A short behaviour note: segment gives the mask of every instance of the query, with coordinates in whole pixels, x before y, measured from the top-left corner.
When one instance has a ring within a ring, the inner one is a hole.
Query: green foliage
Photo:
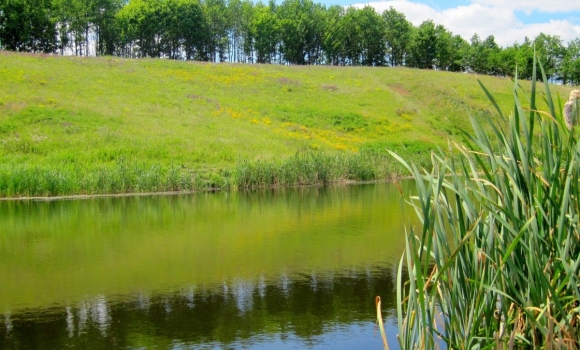
[[[468,65],[474,73],[496,75],[498,70],[497,57],[500,51],[499,47],[495,42],[495,38],[491,35],[482,41],[476,33],[471,39],[471,45],[468,57]]]
[[[570,42],[564,54],[561,65],[560,78],[563,84],[580,85],[580,38],[578,38],[571,42]]]
[[[441,25],[437,25],[435,29],[436,40],[435,38],[436,51],[435,68],[441,70],[449,70],[449,68],[452,64],[454,58],[452,50],[453,50],[452,43],[452,33],[447,30]]]
[[[336,114],[331,116],[331,120],[332,126],[336,127],[340,130],[344,132],[353,132],[359,130],[364,130],[368,125],[368,121],[362,115],[354,113],[345,113],[343,114]]]
[[[411,37],[413,26],[406,18],[405,15],[397,11],[391,6],[390,9],[383,12],[382,17],[385,22],[385,38],[387,49],[388,62],[393,66],[398,66],[403,65]]]
[[[349,8],[341,20],[342,24],[341,30],[346,34],[344,45],[345,63],[352,65],[381,66],[385,64],[385,55],[386,55],[384,22],[372,7],[366,6],[361,10]]]
[[[227,182],[223,180],[216,181],[201,174],[192,174],[177,166],[162,167],[154,165],[149,166],[127,161],[123,158],[119,158],[116,162],[110,165],[93,166],[89,165],[71,165],[65,168],[59,167],[35,166],[35,167],[7,164],[0,166],[0,197],[7,197],[19,196],[28,197],[57,196],[75,194],[107,194],[141,192],[154,192],[200,190],[211,188],[218,189],[228,189]],[[34,152],[33,146],[29,144],[24,144],[19,147],[27,147],[25,151]]]
[[[326,185],[334,182],[345,181],[368,181],[398,176],[402,168],[386,156],[375,152],[363,151],[359,153],[350,154],[346,153],[328,154],[312,151],[298,153],[293,157],[276,161],[258,161],[254,162],[244,161],[238,163],[235,176],[237,187],[241,189],[249,189],[280,186],[318,185]]]
[[[437,54],[437,37],[436,26],[432,20],[425,21],[417,28],[413,32],[407,60],[407,64],[411,67],[423,69],[433,69],[436,64]]]
[[[318,62],[321,57],[321,48],[323,37],[323,9],[322,5],[313,3],[312,0],[284,0],[277,10],[280,20],[281,31],[280,32],[280,52],[288,63],[293,64],[313,64]]]
[[[276,54],[281,30],[279,19],[270,7],[259,3],[256,7],[250,24],[251,32],[253,36],[257,63],[272,63]],[[249,50],[247,54],[251,57],[252,50]]]
[[[428,165],[429,150],[444,146],[448,137],[456,138],[457,128],[468,124],[464,110],[484,117],[486,108],[485,95],[475,87],[471,75],[401,69],[315,67],[283,67],[275,65],[236,65],[147,60],[129,60],[110,57],[93,59],[16,54],[2,51],[0,57],[0,112],[0,173],[5,174],[0,196],[20,196],[140,191],[155,191],[237,187],[235,175],[238,164],[270,164],[289,161],[298,153],[314,151],[322,158],[349,158],[330,166],[328,173],[340,168],[328,180],[382,179],[401,175],[401,165],[381,160],[387,148],[400,150],[418,163]],[[505,79],[486,78],[486,82],[495,93],[510,85]],[[365,152],[376,153],[377,164],[370,164],[368,174],[359,175],[370,157]],[[500,105],[505,109],[512,104],[509,95],[498,95]],[[121,158],[127,181],[119,182]],[[182,180],[170,182],[171,169]],[[570,94],[565,87],[556,87],[562,96]],[[36,183],[33,174],[45,179]],[[522,83],[522,88],[529,89],[529,84]]]
[[[515,61],[519,79],[531,79],[533,70],[533,66],[534,52],[533,43],[526,37],[522,44],[514,43],[514,47],[516,50],[515,57]]]
[[[564,84],[578,84],[578,38],[565,47],[560,37],[540,33],[537,37],[500,49],[492,35],[482,41],[476,33],[471,39],[471,45],[462,38],[430,20],[415,27],[399,12],[392,7],[380,14],[372,6],[358,7],[325,6],[312,0],[286,0],[279,4],[271,1],[267,4],[245,0],[138,0],[125,2],[118,0],[0,0],[0,48],[17,51],[55,53],[80,56],[107,55],[135,58],[148,57],[219,62],[296,64],[303,65],[314,64],[380,66],[388,65],[494,75],[511,76],[517,64],[522,79],[531,79],[534,47],[546,70],[548,79],[560,81]]]
[[[37,52],[48,53],[54,50],[56,43],[56,33],[54,24],[54,20],[51,16],[52,4],[50,0],[0,0],[0,48],[4,48],[9,50],[25,52]]]
[[[538,111],[534,69],[532,73],[533,82],[528,109],[522,106],[518,81],[513,85],[515,111],[510,115],[508,130],[490,119],[485,122],[493,131],[490,136],[476,118],[470,117],[474,132],[465,134],[465,145],[453,144],[454,157],[433,152],[431,170],[422,170],[392,153],[411,172],[417,183],[417,195],[410,200],[422,223],[422,228],[410,230],[405,253],[399,265],[398,313],[400,346],[404,349],[433,349],[441,342],[454,349],[485,348],[578,348],[580,337],[580,277],[578,273],[580,261],[580,228],[578,220],[580,211],[580,142],[575,130],[568,131],[552,99],[549,87],[545,84],[546,111]],[[480,83],[499,114],[503,115],[491,93]],[[403,285],[403,269],[408,270],[409,281]],[[547,80],[541,64],[542,80]]]
[[[132,1],[117,13],[117,23],[121,37],[121,51],[131,57],[160,57],[165,56],[175,60],[182,57],[189,59],[206,60],[215,54],[215,50],[211,51],[216,44],[207,40],[220,40],[215,38],[208,38],[209,31],[205,16],[199,3],[193,0],[170,0],[163,2],[148,0]]]
[[[206,47],[210,60],[216,62],[225,61],[227,46],[229,25],[226,11],[227,5],[226,0],[205,0],[202,2],[203,12],[206,18],[206,22],[205,24],[209,30],[200,37],[206,42]]]
[[[553,77],[557,76],[557,72],[561,71],[561,67],[560,67],[565,50],[564,46],[562,44],[562,40],[557,36],[553,36],[540,33],[534,40],[534,46],[536,54],[544,69],[547,77]]]

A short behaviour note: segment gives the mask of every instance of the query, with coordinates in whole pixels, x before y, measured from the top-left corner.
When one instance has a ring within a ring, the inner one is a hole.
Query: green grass
[[[485,95],[478,88],[473,75],[394,68],[298,67],[294,66],[215,64],[158,60],[129,60],[110,57],[88,58],[19,54],[0,52],[0,196],[37,196],[246,187],[304,183],[303,178],[323,182],[393,177],[402,170],[400,165],[385,157],[387,149],[395,149],[422,163],[432,149],[446,145],[448,138],[457,138],[460,128],[468,126],[467,110],[481,119],[491,114]],[[249,168],[264,167],[265,173],[281,167],[295,173],[291,165],[298,159],[335,159],[333,169],[325,169],[332,177],[316,180],[310,175],[274,175],[295,180],[269,180],[237,178]],[[502,93],[511,83],[508,79],[481,77],[504,109],[512,104],[509,94]],[[370,152],[373,160],[372,169],[354,171],[352,167],[368,166]],[[566,97],[569,89],[556,87]]]
[[[386,157],[371,153],[363,153],[340,155],[328,155],[314,152],[296,154],[295,156],[280,161],[260,162],[251,162],[245,161],[238,165],[236,176],[239,187],[246,188],[254,188],[278,186],[292,186],[310,184],[328,184],[337,179],[368,181],[389,176],[392,172],[386,171],[380,167],[388,163]]]
[[[580,141],[576,129],[568,130],[564,124],[561,110],[547,84],[541,97],[534,84],[528,97],[523,94],[515,83],[513,93],[514,110],[509,117],[508,128],[489,119],[483,123],[471,116],[472,131],[465,134],[464,143],[455,145],[456,157],[434,153],[429,171],[422,171],[411,163],[399,158],[417,181],[417,196],[410,199],[422,223],[422,228],[409,231],[406,251],[399,264],[398,292],[399,344],[402,349],[432,349],[445,342],[448,349],[578,349],[580,345],[580,256]],[[483,88],[493,103],[496,95]],[[404,270],[408,271],[409,281],[403,285]],[[540,107],[540,99],[544,100],[545,110]]]

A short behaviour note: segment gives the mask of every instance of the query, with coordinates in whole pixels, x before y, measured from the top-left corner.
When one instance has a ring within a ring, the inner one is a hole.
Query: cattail
[[[564,106],[564,115],[566,126],[570,129],[571,129],[573,125],[572,110],[573,104],[573,100],[569,100]]]
[[[564,106],[564,116],[566,124],[569,129],[571,129],[575,121],[574,118],[573,108],[576,103],[580,98],[580,90],[575,90],[571,91],[569,99]]]

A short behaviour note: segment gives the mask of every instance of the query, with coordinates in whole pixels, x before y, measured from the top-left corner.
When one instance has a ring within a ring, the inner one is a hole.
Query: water
[[[395,295],[396,269],[404,244],[404,226],[399,192],[392,183],[354,186],[276,190],[250,193],[209,193],[173,196],[107,198],[45,202],[0,202],[0,349],[324,349],[383,348],[375,322],[374,296],[381,295],[390,344],[396,343]]]

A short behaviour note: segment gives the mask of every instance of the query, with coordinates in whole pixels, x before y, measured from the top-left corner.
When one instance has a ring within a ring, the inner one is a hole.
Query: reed
[[[404,168],[385,154],[371,151],[362,151],[354,153],[328,153],[315,151],[297,152],[293,157],[277,160],[267,161],[263,160],[251,161],[245,160],[238,162],[235,174],[236,184],[239,189],[249,189],[282,186],[317,185],[326,185],[334,182],[347,181],[368,181],[400,177],[403,173]],[[416,155],[414,159],[421,161],[421,155]]]
[[[84,165],[78,165],[57,168],[44,166],[32,167],[12,164],[0,166],[0,197],[36,197],[87,194],[110,194],[134,192],[150,192],[181,191],[199,189],[206,189],[215,185],[201,174],[193,174],[175,165],[164,167],[134,163],[121,159],[113,164],[96,166]]]
[[[399,344],[402,349],[431,349],[445,346],[450,349],[578,348],[580,336],[580,181],[580,146],[576,130],[566,128],[561,103],[555,104],[546,82],[544,92],[536,93],[536,74],[540,73],[543,81],[547,81],[542,65],[538,63],[539,73],[534,67],[531,94],[524,105],[516,77],[513,90],[514,110],[508,117],[504,115],[484,85],[480,84],[501,117],[510,122],[506,130],[489,118],[482,121],[470,115],[473,132],[464,132],[464,144],[450,143],[454,156],[432,153],[432,170],[423,170],[393,153],[417,181],[417,193],[409,201],[423,223],[420,229],[409,228],[406,250],[399,264],[398,312]],[[536,99],[541,95],[548,108],[538,111]],[[403,275],[406,270],[410,279],[405,283]],[[488,127],[492,130],[491,134],[485,132]]]
[[[238,161],[234,170],[192,169],[176,164],[167,165],[149,164],[121,157],[113,162],[106,164],[77,163],[59,167],[43,164],[34,166],[10,164],[0,164],[0,197],[43,197],[56,196],[183,191],[229,190],[308,185],[325,185],[342,181],[368,181],[398,178],[404,174],[404,167],[383,153],[368,150],[357,152],[332,153],[321,151],[310,151],[298,152],[294,156],[277,160]],[[408,153],[416,162],[425,163],[427,153]]]

